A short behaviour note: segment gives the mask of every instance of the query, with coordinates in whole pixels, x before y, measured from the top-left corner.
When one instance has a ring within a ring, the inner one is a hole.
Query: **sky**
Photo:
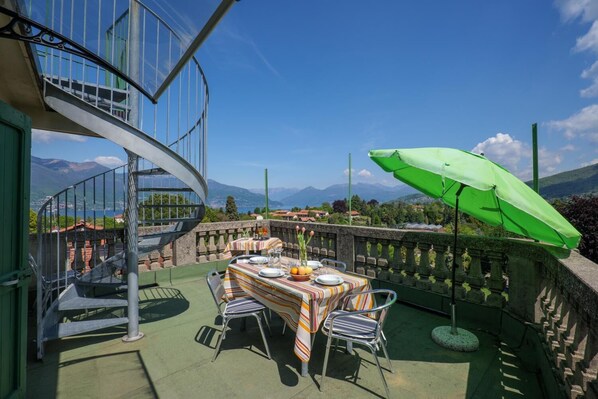
[[[539,169],[540,177],[598,163],[598,0],[506,0],[498,2],[460,1],[447,2],[379,0],[371,3],[358,0],[330,1],[248,0],[236,2],[196,55],[205,72],[210,90],[208,156],[208,177],[221,183],[256,189],[264,186],[264,169],[268,169],[269,187],[320,188],[348,181],[348,158],[351,153],[353,182],[398,185],[391,175],[383,172],[368,157],[368,150],[386,148],[451,147],[483,153],[525,181],[532,177],[531,123],[538,123]],[[92,160],[113,168],[126,162],[124,150],[104,140],[34,130],[32,155],[43,158],[59,158],[78,162]]]

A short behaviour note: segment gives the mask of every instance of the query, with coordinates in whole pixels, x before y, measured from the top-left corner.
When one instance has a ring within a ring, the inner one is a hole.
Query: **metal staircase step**
[[[163,175],[167,175],[171,174],[169,173],[164,170],[160,168],[151,168],[153,169],[149,169],[141,170],[134,173],[138,176]]]
[[[201,222],[202,219],[188,217],[190,218],[176,218],[162,219],[140,220],[139,223],[140,224],[148,225],[149,224],[172,223],[183,222],[190,222],[192,221]]]
[[[126,276],[119,277],[115,276],[104,276],[93,278],[85,278],[85,275],[75,283],[78,284],[76,285],[89,287],[100,286],[108,286],[121,289],[126,289],[127,282],[126,281]]]
[[[116,326],[128,323],[128,317],[122,317],[120,318],[101,319],[95,320],[78,321],[63,323],[59,323],[56,325],[52,326],[46,330],[45,338],[49,340],[83,333]]]
[[[141,242],[145,240],[155,239],[158,238],[171,236],[173,237],[186,234],[188,232],[184,231],[167,231],[163,232],[157,233],[143,235],[138,237],[138,242]]]
[[[101,298],[97,298],[75,297],[77,298],[72,298],[66,301],[59,301],[58,307],[58,311],[77,310],[100,308],[104,308],[127,307],[127,300],[123,299]]]
[[[144,187],[138,187],[138,192],[194,192],[194,190],[188,187],[156,187],[152,188]]]

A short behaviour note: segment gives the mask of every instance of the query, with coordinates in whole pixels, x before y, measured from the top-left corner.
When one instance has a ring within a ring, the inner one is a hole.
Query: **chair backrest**
[[[239,255],[234,257],[229,260],[228,265],[235,263],[239,260],[242,259],[249,259],[258,255],[253,254],[249,255],[248,255],[243,254],[245,255]]]
[[[379,327],[377,333],[378,336],[381,332],[387,317],[388,312],[391,306],[395,303],[397,299],[397,295],[395,291],[390,290],[386,289],[379,289],[377,290],[373,290],[373,293],[379,295],[386,295],[386,300],[384,304],[376,307],[378,315],[378,321]]]
[[[211,292],[219,313],[221,313],[221,305],[224,301],[223,299],[225,292],[220,275],[216,269],[214,269],[207,273],[209,274],[206,277],[207,284]]]
[[[335,269],[344,273],[346,270],[347,266],[345,262],[333,259],[325,258],[320,260],[320,264],[321,263],[325,266],[331,266],[335,268]]]

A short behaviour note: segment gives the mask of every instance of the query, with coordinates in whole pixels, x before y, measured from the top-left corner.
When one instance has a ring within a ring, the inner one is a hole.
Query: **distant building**
[[[123,214],[117,214],[119,215],[115,215],[114,220],[115,218],[115,223],[119,223],[120,224],[125,222]]]

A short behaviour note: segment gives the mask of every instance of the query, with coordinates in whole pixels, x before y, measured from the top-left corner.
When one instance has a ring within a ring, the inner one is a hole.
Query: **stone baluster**
[[[415,274],[416,268],[415,253],[416,243],[408,241],[403,241],[403,245],[406,249],[406,256],[404,270],[406,274],[403,278],[402,284],[409,286],[415,286]]]
[[[225,240],[226,234],[226,230],[224,229],[220,229],[222,230],[218,230],[218,238],[217,251],[217,255],[218,259],[223,259],[224,257],[224,252],[226,248]]]
[[[576,352],[578,356],[583,353],[583,359],[580,363],[581,385],[584,391],[590,391],[590,384],[597,385],[598,375],[598,327],[594,324],[598,321],[594,319],[592,320],[584,320],[587,333],[587,338],[585,344],[584,352]],[[598,389],[598,386],[594,387]]]
[[[567,382],[567,390],[571,390],[581,392],[587,389],[586,385],[587,381],[586,366],[585,358],[588,347],[590,329],[587,322],[582,315],[578,314],[575,309],[571,308],[568,313],[567,319],[571,321],[574,319],[575,323],[569,323],[571,327],[567,336],[561,333],[562,342],[558,342],[555,338],[558,333],[552,336],[553,340],[550,346],[553,352],[555,363],[561,375]]]
[[[469,266],[469,273],[466,278],[466,282],[470,285],[470,291],[466,295],[466,300],[473,303],[482,304],[485,300],[485,295],[481,289],[485,284],[485,280],[482,272],[481,263],[482,251],[478,249],[468,249],[468,253],[471,258],[471,262]]]
[[[448,246],[441,244],[434,244],[435,257],[435,261],[434,268],[432,273],[435,279],[435,281],[431,288],[433,292],[444,294],[448,294],[448,286],[445,281],[449,275],[449,271],[446,265],[446,254]]]
[[[367,247],[367,241],[365,237],[355,237],[355,273],[365,275],[366,269]]]
[[[404,270],[404,264],[401,251],[402,246],[400,241],[392,241],[391,243],[393,247],[393,256],[391,262],[392,274],[390,277],[390,281],[397,283],[401,283],[403,279],[402,271]]]
[[[216,236],[216,232],[212,230],[208,232],[208,249],[207,247],[208,255],[208,261],[213,261],[217,260],[217,254],[218,252],[217,247],[215,243]]]
[[[198,239],[197,248],[198,262],[200,263],[204,263],[208,262],[208,252],[206,244],[206,236],[207,232],[203,231],[199,231],[201,232],[198,232]]]
[[[297,238],[296,231],[291,231],[290,235],[291,249],[292,257],[296,259],[299,259],[299,246]]]
[[[337,235],[333,233],[327,233],[328,241],[328,252],[327,257],[332,259],[336,259],[336,247],[337,243],[336,241]]]
[[[236,239],[235,237],[236,229],[228,229],[227,232],[226,244],[230,246],[231,243]],[[239,236],[240,235],[237,235],[237,239]]]
[[[375,240],[367,240],[370,244],[370,252],[366,259],[366,268],[365,273],[368,277],[377,278],[377,262],[379,254],[378,251],[378,242]]]
[[[90,264],[91,268],[93,268],[102,263],[102,254],[105,250],[105,246],[99,241],[101,240],[96,240],[92,242],[92,251],[91,255]]]
[[[322,237],[320,232],[315,232],[314,237],[313,237],[311,242],[312,252],[313,259],[318,260],[322,257],[320,257],[321,249],[321,245]]]
[[[502,294],[504,287],[504,283],[502,271],[503,259],[502,253],[488,250],[487,255],[489,259],[491,267],[491,272],[490,279],[488,283],[488,287],[491,292],[486,300],[486,304],[490,306],[502,308],[505,304],[505,298]]]
[[[389,269],[390,265],[390,257],[389,250],[390,242],[387,240],[380,240],[382,248],[381,255],[378,260],[378,265],[381,269],[378,274],[378,279],[383,280],[390,280],[390,273]]]
[[[330,243],[330,239],[328,234],[326,233],[321,233],[321,239],[320,258],[329,258],[328,251]]]
[[[166,268],[173,267],[173,243],[170,243],[170,244],[166,246],[160,250],[160,257],[159,261],[162,266],[162,267]]]
[[[153,250],[155,251],[151,251],[148,255],[149,266],[149,270],[153,271],[161,269],[161,265],[159,261],[160,255],[158,250]]]
[[[455,289],[455,295],[456,299],[464,299],[465,295],[465,287],[462,286],[465,280],[466,274],[464,270],[463,261],[464,248],[460,247],[457,247],[456,251],[457,252],[453,251],[453,256],[455,256],[456,264],[456,270],[455,281],[451,283],[456,284]]]
[[[420,279],[416,281],[416,288],[424,290],[430,290],[432,284],[429,278],[431,273],[431,269],[429,255],[432,245],[428,243],[421,242],[417,244],[420,251],[420,261],[417,270]]]

